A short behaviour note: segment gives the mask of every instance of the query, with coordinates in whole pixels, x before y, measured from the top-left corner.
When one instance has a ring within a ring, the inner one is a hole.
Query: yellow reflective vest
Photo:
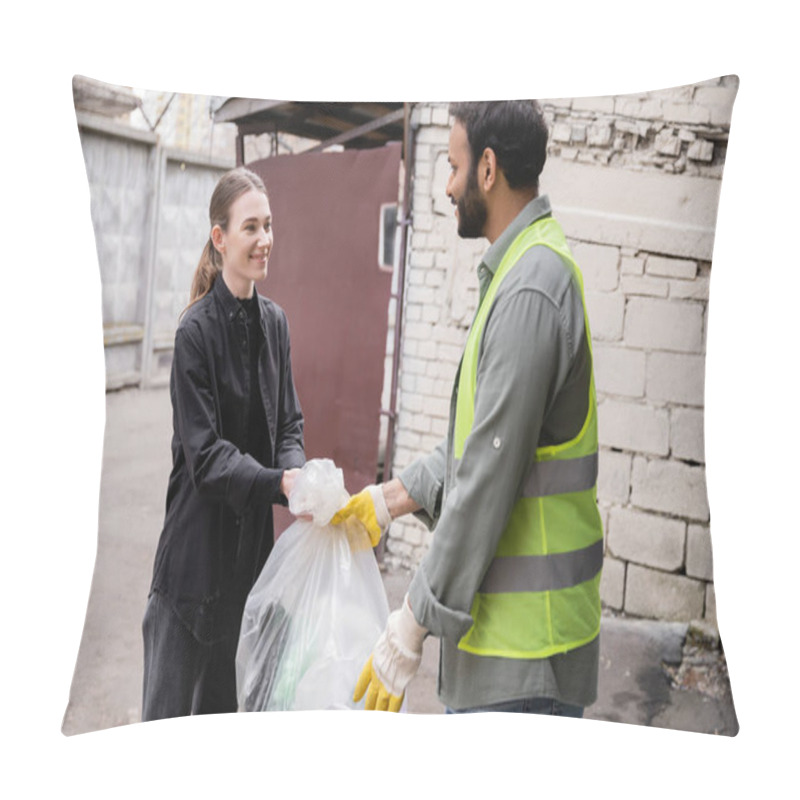
[[[595,389],[593,375],[589,385],[588,411],[581,430],[573,439],[556,445],[536,448],[534,461],[484,579],[470,608],[473,624],[457,645],[460,649],[479,655],[523,659],[543,658],[575,648],[593,640],[600,631],[600,605],[599,588],[603,556],[603,530],[596,499],[598,445]],[[582,296],[587,344],[591,355],[591,340],[580,271],[574,261],[559,223],[546,216],[525,229],[508,248],[487,290],[468,335],[460,371],[456,406],[454,457],[459,460],[472,427],[479,353],[484,326],[499,286],[525,251],[536,245],[545,245],[557,253],[574,276]]]

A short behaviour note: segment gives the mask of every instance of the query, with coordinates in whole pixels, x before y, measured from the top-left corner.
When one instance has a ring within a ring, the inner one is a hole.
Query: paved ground
[[[140,627],[151,572],[153,556],[162,521],[167,478],[170,466],[171,413],[166,389],[142,391],[130,390],[108,394],[102,481],[101,485],[97,558],[85,626],[62,730],[69,735],[104,729],[139,721],[142,653]],[[598,700],[586,713],[587,718],[712,734],[736,735],[738,726],[722,658],[712,643],[687,637],[687,625],[604,617],[601,636],[601,669]],[[444,712],[435,692],[438,658],[437,641],[431,638],[426,642],[421,670],[407,691],[409,713],[438,714]],[[383,574],[391,609],[398,606],[412,575],[403,572]]]

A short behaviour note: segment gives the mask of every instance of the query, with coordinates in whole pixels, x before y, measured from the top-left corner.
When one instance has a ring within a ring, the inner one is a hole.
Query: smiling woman
[[[211,237],[215,249],[222,254],[223,260],[222,276],[231,292],[239,299],[252,298],[255,282],[266,278],[268,258],[273,242],[272,221],[269,204],[266,194],[254,188],[238,198],[231,206],[229,223],[226,231],[218,224],[212,228]]]
[[[190,300],[176,332],[170,390],[173,409],[172,469],[168,484],[166,518],[157,549],[151,587],[143,623],[144,649],[143,720],[236,710],[235,655],[244,603],[269,554],[273,541],[272,503],[285,504],[300,466],[305,463],[302,414],[292,378],[288,327],[283,309],[255,291],[255,282],[264,278],[273,241],[271,209],[263,181],[251,171],[240,168],[222,175],[210,202],[210,234],[193,279]]]
[[[255,281],[266,277],[268,257],[273,243],[272,219],[267,192],[263,181],[256,173],[244,168],[236,168],[222,176],[216,186],[210,200],[209,215],[211,230],[192,281],[189,308],[210,291],[217,276],[221,273],[225,282],[236,297],[243,299],[252,297]]]

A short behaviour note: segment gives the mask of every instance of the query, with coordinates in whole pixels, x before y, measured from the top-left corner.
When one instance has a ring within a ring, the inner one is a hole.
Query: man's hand
[[[407,685],[417,672],[421,661],[423,642],[428,631],[417,623],[406,596],[400,609],[390,614],[385,631],[379,639],[357,682],[354,694],[354,702],[359,702],[366,692],[365,710],[400,711]]]
[[[354,496],[333,516],[330,522],[333,525],[339,525],[352,518],[358,519],[367,531],[372,547],[376,546],[389,526],[391,519],[381,486],[377,485],[370,485]]]

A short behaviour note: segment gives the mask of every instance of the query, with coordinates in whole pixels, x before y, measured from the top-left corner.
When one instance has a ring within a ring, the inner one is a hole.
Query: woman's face
[[[251,297],[255,282],[267,278],[268,260],[273,243],[272,220],[268,198],[261,192],[253,188],[242,195],[231,205],[227,231],[215,225],[211,232],[213,244],[222,256],[222,273],[228,287],[235,296],[243,298]]]

